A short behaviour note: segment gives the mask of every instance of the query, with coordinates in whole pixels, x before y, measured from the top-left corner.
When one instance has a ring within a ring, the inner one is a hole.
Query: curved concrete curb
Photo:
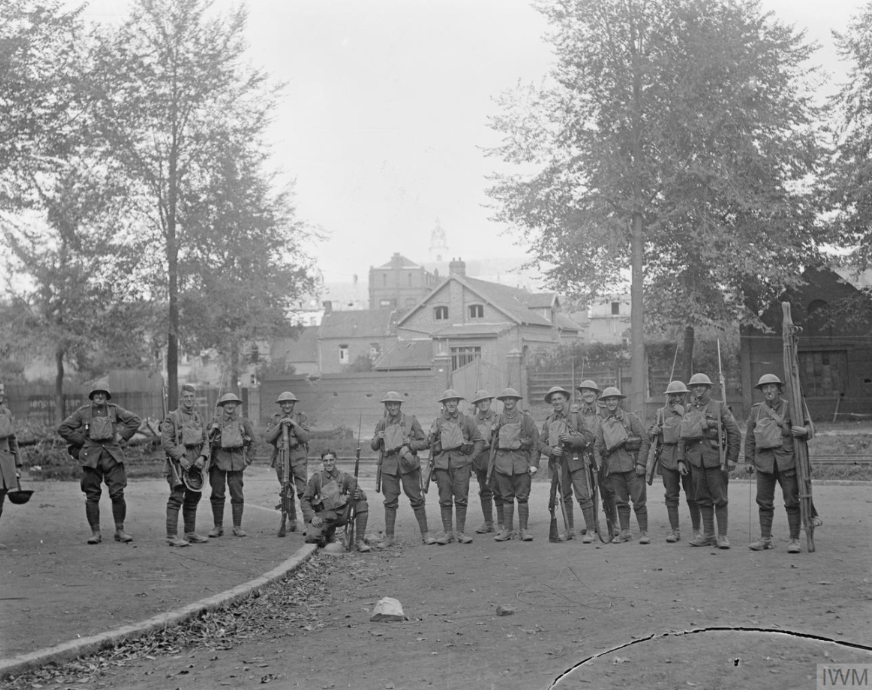
[[[305,544],[279,566],[259,577],[220,593],[170,612],[163,613],[143,621],[91,636],[0,661],[0,679],[32,670],[49,663],[57,663],[97,652],[102,649],[157,630],[179,624],[204,612],[224,606],[245,598],[255,591],[295,569],[311,557],[318,547],[313,544]]]

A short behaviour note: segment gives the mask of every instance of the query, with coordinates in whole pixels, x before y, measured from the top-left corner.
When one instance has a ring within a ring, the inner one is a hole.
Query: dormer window
[[[438,306],[434,308],[434,319],[437,321],[444,320],[448,319],[448,306]]]
[[[469,319],[478,319],[483,318],[484,314],[484,310],[483,305],[479,304],[473,304],[468,306]]]

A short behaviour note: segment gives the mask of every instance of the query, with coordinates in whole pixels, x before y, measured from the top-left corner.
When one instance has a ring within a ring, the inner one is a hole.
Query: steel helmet
[[[677,380],[672,380],[668,385],[664,394],[666,395],[675,394],[686,394],[690,392],[686,387],[684,383]]]
[[[297,402],[298,398],[290,391],[285,391],[280,394],[277,399],[275,403],[290,402]]]
[[[88,396],[92,400],[95,393],[100,392],[105,393],[107,401],[112,398],[111,393],[108,388],[108,385],[99,384],[95,384],[91,389]]]
[[[497,400],[503,400],[509,398],[514,398],[520,400],[523,398],[514,388],[507,387],[497,396]]]
[[[770,384],[775,384],[783,388],[784,384],[776,375],[772,374],[764,374],[759,380],[755,387],[756,389],[761,390],[763,385]]]
[[[227,393],[218,401],[217,405],[222,407],[225,403],[232,402],[241,404],[243,402],[235,394],[231,393]]]
[[[490,395],[486,390],[482,389],[475,393],[471,402],[473,404],[486,400],[491,400],[494,396]]]
[[[203,473],[200,469],[192,465],[189,469],[183,469],[182,474],[182,480],[187,489],[193,492],[201,493],[204,485]]]
[[[551,396],[555,393],[560,393],[564,394],[567,400],[571,399],[571,393],[562,387],[560,386],[554,386],[548,391],[544,397],[545,403],[550,403]]]
[[[601,397],[604,401],[607,398],[616,398],[623,399],[627,397],[622,394],[618,388],[611,386],[605,389],[602,393]]]
[[[453,389],[447,389],[442,396],[437,402],[443,403],[451,400],[461,400],[466,399]]]
[[[700,385],[704,385],[713,386],[712,382],[708,376],[702,373],[693,374],[687,385],[689,386]]]
[[[601,392],[596,383],[592,380],[583,380],[577,387],[578,390],[589,389],[594,391],[598,394]]]
[[[385,403],[390,402],[394,402],[403,403],[404,401],[402,396],[398,392],[394,391],[388,391],[384,398],[379,402]]]

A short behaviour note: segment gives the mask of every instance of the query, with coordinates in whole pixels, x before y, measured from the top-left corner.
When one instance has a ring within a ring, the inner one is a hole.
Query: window
[[[620,315],[620,302],[612,302],[611,305],[611,314],[615,316]]]
[[[434,319],[438,321],[441,320],[448,320],[448,306],[438,306],[434,308]]]
[[[348,345],[339,345],[339,360],[341,364],[349,364],[349,349]]]
[[[370,359],[374,361],[380,356],[381,352],[381,348],[380,343],[370,343],[369,352]]]
[[[478,304],[474,304],[469,306],[469,318],[472,319],[483,318],[484,312],[483,305]]]
[[[391,300],[389,299],[381,299],[379,303],[381,307],[390,307],[391,305]]]
[[[469,346],[465,347],[451,347],[451,369],[454,371],[481,358],[481,346]]]

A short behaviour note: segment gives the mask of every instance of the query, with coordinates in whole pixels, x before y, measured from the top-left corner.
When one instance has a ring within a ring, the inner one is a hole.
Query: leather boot
[[[629,532],[630,528],[630,510],[629,506],[621,506],[618,510],[618,516],[619,520],[618,523],[620,527],[621,533]]]
[[[634,510],[638,525],[641,532],[647,534],[648,528],[648,518],[647,505],[642,507]]]
[[[86,511],[86,518],[93,535],[100,532],[100,512],[99,503],[95,501],[86,501],[85,507]],[[94,543],[100,543],[99,542],[92,542]]]
[[[495,541],[506,541],[512,538],[513,517],[514,509],[514,503],[503,503],[503,522],[500,528],[500,530],[494,538]]]
[[[440,508],[443,529],[443,533],[436,539],[436,543],[440,545],[446,545],[454,541],[454,537],[452,525],[452,511],[451,507],[443,507]]]
[[[800,537],[801,527],[801,514],[798,509],[796,512],[791,512],[787,514],[787,518],[789,529],[789,537],[790,541],[795,541],[798,543]],[[771,523],[770,525],[770,532],[771,530]]]
[[[133,541],[133,537],[126,533],[125,532],[123,523],[116,523],[116,528],[114,536],[115,541],[122,543],[128,543]]]
[[[715,508],[715,513],[717,525],[717,534],[720,536],[726,536],[728,532],[728,506],[724,505]]]
[[[687,503],[690,515],[692,530],[694,532],[699,532],[701,524],[701,514],[699,505],[694,501],[688,500]]]
[[[483,525],[474,531],[479,534],[489,533],[494,531],[493,522],[493,508],[492,499],[488,498],[489,499],[481,499],[481,506],[484,519]]]
[[[247,536],[242,527],[242,518],[244,507],[242,504],[234,504],[232,508],[233,532],[234,536],[241,537]]]
[[[208,542],[208,539],[196,533],[196,516],[197,506],[183,506],[182,508],[185,538],[190,543],[195,544]]]
[[[644,544],[642,545],[650,544],[650,538],[648,535],[646,530],[640,530],[640,535],[639,544]]]
[[[801,553],[801,548],[800,543],[798,539],[793,539],[791,538],[788,543],[787,552],[790,553]]]
[[[175,505],[168,505],[166,513],[166,532],[168,541],[172,537],[176,537],[178,532],[178,526],[179,508]]]
[[[504,526],[504,511],[503,507],[504,505],[502,501],[498,502],[497,503],[495,498],[496,527],[497,531],[502,530]]]
[[[126,518],[126,501],[122,493],[122,495],[115,497],[112,501],[112,510],[114,523],[117,525],[124,525]]]
[[[585,508],[582,508],[582,512],[586,527],[585,532],[582,538],[582,543],[588,544],[594,542],[594,535],[596,530],[595,525],[595,515],[593,507],[589,507]]]
[[[366,529],[368,521],[368,512],[362,512],[355,515],[356,548],[360,552],[368,552],[372,549],[367,544],[365,540]]]
[[[385,509],[385,537],[377,543],[377,548],[389,548],[395,544],[394,535],[396,516],[396,508],[386,508]],[[418,516],[418,509],[415,509],[416,517]]]
[[[673,532],[677,531],[679,528],[679,515],[678,506],[667,506],[667,511],[668,519],[672,533]]]
[[[190,546],[190,542],[185,539],[181,538],[176,534],[167,534],[167,542],[169,546],[174,547],[185,547]]]
[[[223,536],[223,526],[224,504],[220,504],[212,503],[211,505],[213,517],[213,529],[208,533],[208,537],[213,538],[217,538]]]
[[[87,543],[93,545],[98,544],[102,542],[102,538],[101,531],[98,529],[92,531],[92,535],[87,539]]]
[[[680,530],[676,529],[673,529],[666,538],[666,542],[671,543],[677,543],[680,539]]]
[[[432,545],[436,544],[436,540],[429,534],[428,522],[427,519],[425,506],[422,505],[414,509],[414,513],[420,529],[422,541],[423,545]],[[394,519],[396,514],[394,510]]]
[[[523,504],[519,504],[518,508],[519,522],[519,532],[520,540],[525,541],[533,541],[533,536],[527,531],[529,515],[529,504],[525,503]]]
[[[756,551],[768,550],[773,548],[772,544],[772,540],[771,536],[767,536],[763,535],[757,540],[749,544],[749,549]]]
[[[469,536],[465,534],[465,526],[467,514],[467,506],[456,506],[456,538],[459,543],[464,544],[468,544],[473,542],[473,539]]]
[[[700,506],[704,532],[697,537],[695,536],[689,543],[691,546],[700,547],[716,545],[714,517],[714,510],[713,506]]]

